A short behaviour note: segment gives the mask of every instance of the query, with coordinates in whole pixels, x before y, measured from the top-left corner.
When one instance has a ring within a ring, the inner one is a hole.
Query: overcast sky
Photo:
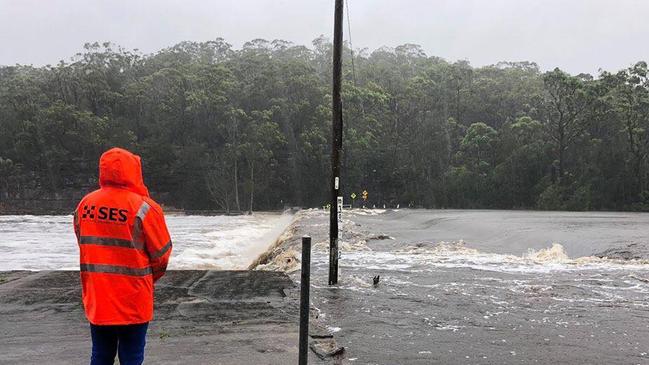
[[[587,72],[596,74],[598,69],[617,70],[642,59],[649,60],[649,20],[649,0],[349,0],[353,48],[374,48],[409,43],[420,44],[428,54],[442,57],[448,60],[466,59],[476,66],[491,64],[501,61],[535,61],[544,69],[559,67],[572,73]],[[0,0],[0,66],[18,63],[38,65],[54,64],[77,53],[85,42],[108,41],[149,53],[185,40],[202,41],[222,37],[237,47],[254,38],[283,39],[299,44],[310,45],[311,40],[322,34],[331,38],[333,23],[333,0],[52,0]],[[345,22],[345,40],[349,36]]]

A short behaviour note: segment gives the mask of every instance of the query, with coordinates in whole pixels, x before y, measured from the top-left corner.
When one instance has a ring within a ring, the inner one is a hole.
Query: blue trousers
[[[113,365],[116,354],[118,354],[121,365],[142,365],[144,358],[144,352],[148,323],[143,324],[125,325],[91,325],[92,348],[91,365]]]

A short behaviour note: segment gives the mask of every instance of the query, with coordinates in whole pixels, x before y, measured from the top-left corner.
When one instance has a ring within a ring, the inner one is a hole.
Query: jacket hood
[[[149,197],[148,190],[144,183],[142,175],[141,161],[140,157],[124,149],[118,148],[112,148],[101,155],[99,163],[99,183],[101,187],[113,186],[123,188],[143,196]]]

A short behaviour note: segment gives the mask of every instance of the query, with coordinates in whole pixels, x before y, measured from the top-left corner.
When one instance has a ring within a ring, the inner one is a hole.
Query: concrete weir
[[[156,301],[155,318],[151,324],[148,337],[146,364],[296,364],[298,357],[299,289],[285,273],[272,271],[188,271],[170,271],[156,286]],[[0,364],[80,364],[88,362],[91,347],[89,329],[80,301],[79,273],[75,271],[0,272]],[[322,359],[313,352],[309,353],[309,363],[337,363],[341,361],[331,358]],[[322,329],[316,324],[311,332],[313,339],[321,338]]]

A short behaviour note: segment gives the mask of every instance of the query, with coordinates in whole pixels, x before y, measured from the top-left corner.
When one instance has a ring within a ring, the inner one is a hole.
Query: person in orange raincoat
[[[83,303],[86,315],[91,327],[92,345],[91,365],[113,364],[117,352],[122,365],[143,364],[145,341],[148,324],[153,318],[154,283],[164,275],[172,249],[172,244],[161,207],[149,197],[148,190],[143,181],[140,157],[122,148],[114,148],[107,151],[101,156],[99,164],[99,189],[86,195],[79,204],[74,215],[74,229],[80,249],[80,270]]]

